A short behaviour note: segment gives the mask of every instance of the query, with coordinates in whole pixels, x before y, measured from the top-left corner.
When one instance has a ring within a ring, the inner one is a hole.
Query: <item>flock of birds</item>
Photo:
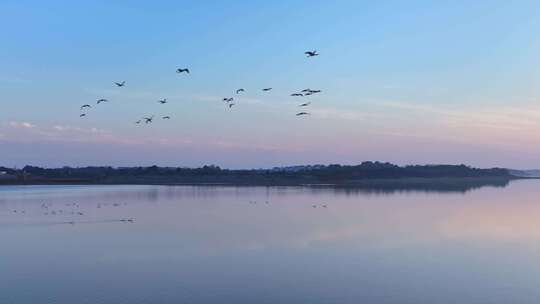
[[[321,90],[313,90],[308,88],[295,93],[290,94],[290,96],[295,97],[301,97],[313,95],[321,92]],[[155,115],[143,117],[135,122],[135,124],[142,124],[140,123],[149,124],[154,121]],[[221,100],[226,103],[227,106],[230,110],[236,103],[234,97],[225,97]],[[89,104],[85,104],[80,107],[80,111],[84,111],[78,115],[82,118],[87,116],[87,110],[93,107]],[[319,56],[318,50],[304,52],[307,58]],[[176,73],[180,74],[184,73],[186,74],[190,74],[189,68],[177,68]],[[115,86],[119,88],[126,86],[126,81],[121,82],[114,82]],[[296,113],[296,116],[303,116],[310,115],[310,113],[306,111],[300,111]],[[101,98],[97,100],[96,105],[110,101],[105,98]],[[238,95],[247,91],[243,88],[239,88],[234,92]],[[300,107],[304,108],[309,106],[312,102],[305,102],[298,105]],[[167,99],[162,99],[157,101],[158,103],[163,105],[168,103]],[[268,92],[272,90],[272,87],[262,88],[262,92]],[[161,116],[161,119],[167,120],[171,119],[171,115]]]
[[[58,220],[67,218],[70,220],[56,221],[52,224],[68,224],[73,225],[77,223],[82,224],[111,223],[117,222],[122,223],[135,223],[135,219],[130,217],[116,219],[96,220],[88,219],[87,216],[90,212],[90,219],[94,213],[90,210],[88,204],[84,209],[77,203],[56,204],[50,203],[41,203],[39,207],[40,211],[39,214],[57,219]],[[126,203],[98,203],[94,205],[96,209],[100,209],[110,207],[115,208],[129,205]],[[14,215],[27,216],[27,210],[25,209],[8,209]],[[249,205],[270,205],[270,201],[259,202],[255,200],[250,200]],[[311,208],[328,208],[327,204],[323,203],[319,204],[315,204],[311,205]],[[35,214],[35,212],[31,212],[28,214]]]
[[[51,203],[41,203],[39,208],[44,216],[51,216],[56,218],[61,217],[70,216],[74,216],[82,219],[82,217],[86,215],[85,210],[81,208],[78,203],[67,203],[62,206],[55,205]],[[56,222],[56,224],[69,224],[73,225],[76,223],[101,223],[112,222],[133,223],[136,221],[132,218],[123,218],[119,219],[95,221],[87,220],[76,220],[72,218],[68,221],[62,222]],[[107,206],[114,207],[126,206],[128,203],[98,203],[96,206],[97,210]],[[14,214],[26,215],[26,209],[14,209],[10,211]]]

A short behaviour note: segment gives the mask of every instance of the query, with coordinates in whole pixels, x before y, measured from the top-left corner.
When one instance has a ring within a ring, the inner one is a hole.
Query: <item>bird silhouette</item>
[[[312,57],[317,56],[319,55],[316,50],[312,50],[314,51],[307,51],[303,53],[307,55],[307,57]]]
[[[301,93],[294,93],[289,96],[291,96],[296,97],[300,97],[304,95]]]
[[[233,105],[234,107],[235,103],[230,103],[228,104],[229,108],[232,108]]]
[[[312,90],[308,88],[306,89],[305,89],[301,91],[302,93],[309,92]]]
[[[240,92],[244,92],[246,91],[242,88],[236,90],[236,94],[239,94]]]
[[[171,119],[171,117],[169,116],[163,116],[162,119]]]
[[[305,102],[307,103],[303,103],[298,106],[302,107],[308,106],[312,103],[310,102]]]
[[[318,93],[322,92],[320,91],[322,90],[315,90],[307,89],[309,90],[305,93],[303,94],[306,96],[312,95]]]
[[[310,115],[310,113],[306,112],[300,112],[295,115],[297,116]]]
[[[97,104],[99,104],[103,102],[108,102],[108,100],[103,98],[102,99],[98,99],[97,102]]]
[[[141,122],[141,120],[138,120],[134,123],[136,124],[140,124]]]
[[[152,123],[153,121],[154,116],[150,116],[152,117],[143,117],[143,120],[144,118],[146,124]]]
[[[166,104],[167,103],[167,99],[161,99],[163,100],[159,100],[157,101],[161,104]]]
[[[272,90],[272,88],[265,88],[261,90],[264,91],[266,92]]]
[[[87,114],[84,113],[80,114],[80,117],[85,117],[86,115]]]
[[[119,87],[123,87],[125,85],[125,81],[121,81],[123,82],[118,83],[120,82],[115,82],[116,86]]]
[[[175,71],[178,73],[184,73],[184,72],[188,74],[190,74],[190,70],[187,68],[179,68]]]
[[[222,100],[225,102],[229,103],[233,101],[235,99],[231,97],[229,98],[223,98]]]
[[[91,105],[87,104],[83,105],[82,105],[80,109],[83,110],[85,108],[91,108]]]

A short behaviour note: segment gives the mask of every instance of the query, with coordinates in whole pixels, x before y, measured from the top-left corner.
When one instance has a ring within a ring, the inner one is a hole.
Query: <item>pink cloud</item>
[[[35,125],[28,122],[20,122],[12,121],[8,123],[9,126],[13,128],[24,129],[30,129],[35,127]]]

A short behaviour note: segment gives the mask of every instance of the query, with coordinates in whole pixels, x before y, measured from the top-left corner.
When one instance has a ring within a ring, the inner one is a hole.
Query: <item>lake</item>
[[[476,187],[463,191],[443,190],[384,190],[295,187],[140,186],[0,186],[0,304],[71,303],[345,303],[538,303],[540,294],[540,181],[519,179],[503,186]]]

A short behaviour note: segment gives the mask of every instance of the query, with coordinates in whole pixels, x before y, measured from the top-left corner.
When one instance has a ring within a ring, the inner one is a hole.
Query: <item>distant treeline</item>
[[[449,178],[499,177],[512,178],[508,170],[502,168],[482,169],[474,168],[464,165],[426,165],[398,166],[390,163],[374,162],[364,162],[359,165],[325,165],[282,167],[267,169],[256,169],[242,170],[222,169],[217,166],[211,165],[198,168],[162,167],[157,166],[120,168],[108,167],[86,167],[74,168],[70,167],[56,168],[43,168],[32,166],[27,166],[21,169],[0,168],[0,171],[16,177],[18,181],[27,182],[73,182],[125,184],[155,184],[206,183],[242,184],[272,184],[276,185],[307,184],[353,184],[360,181],[371,179],[428,178]]]

